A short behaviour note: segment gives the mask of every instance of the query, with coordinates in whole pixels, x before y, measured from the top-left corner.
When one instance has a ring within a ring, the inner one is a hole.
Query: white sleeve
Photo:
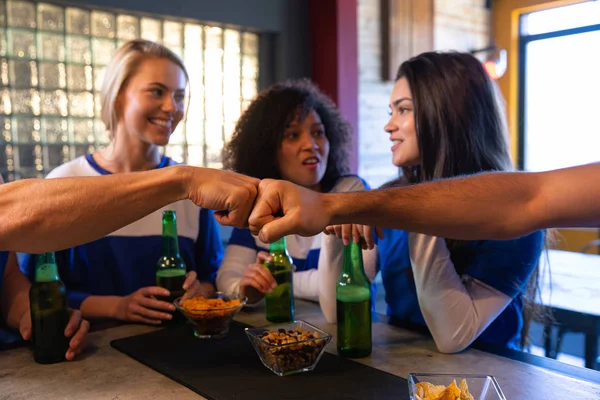
[[[421,234],[409,233],[410,256],[420,308],[438,349],[441,353],[453,353],[461,351],[471,344],[496,318],[512,300],[511,297],[475,279],[466,276],[462,279],[457,273],[450,258],[450,253],[446,246],[444,239]]]
[[[347,176],[340,179],[331,190],[330,193],[336,193],[351,192],[362,191],[366,190],[365,184],[359,177],[355,176]]]
[[[239,293],[239,284],[247,267],[255,262],[257,253],[254,249],[239,245],[230,244],[226,248],[221,266],[218,271],[216,280],[217,290],[224,292]]]
[[[322,235],[321,247],[319,259],[318,299],[320,304],[321,309],[328,323],[336,323],[337,316],[336,311],[336,284],[342,271],[343,261],[343,252],[344,246],[342,240],[333,235]],[[372,283],[377,272],[377,258],[378,252],[377,247],[372,250],[363,250],[363,261],[365,273]]]
[[[318,289],[319,274],[317,269],[309,269],[309,270],[297,272],[294,272],[293,277],[294,297],[297,298],[313,301],[318,301]]]
[[[319,290],[318,297],[321,309],[328,323],[336,323],[336,284],[342,270],[343,254],[343,242],[334,235],[322,235],[321,247],[318,264],[319,278]]]

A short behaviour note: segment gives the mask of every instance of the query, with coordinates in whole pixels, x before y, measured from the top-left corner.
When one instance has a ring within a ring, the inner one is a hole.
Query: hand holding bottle
[[[77,355],[81,353],[86,346],[86,338],[90,325],[88,321],[82,318],[80,311],[69,309],[70,318],[68,323],[64,332],[65,337],[70,338],[69,347],[65,355],[66,360],[72,360]],[[31,340],[32,334],[31,313],[28,311],[23,314],[20,322],[19,331],[24,340]]]
[[[164,320],[171,320],[175,307],[173,304],[157,299],[157,297],[167,298],[170,294],[168,290],[164,288],[155,286],[142,288],[127,296],[121,297],[117,303],[115,313],[115,318],[123,321],[140,322],[153,325],[158,325]]]
[[[248,297],[248,303],[255,303],[262,299],[265,293],[270,293],[278,284],[267,267],[264,265],[265,261],[272,261],[272,256],[268,253],[260,250],[257,254],[255,263],[248,265],[240,282],[239,293],[244,296]]]

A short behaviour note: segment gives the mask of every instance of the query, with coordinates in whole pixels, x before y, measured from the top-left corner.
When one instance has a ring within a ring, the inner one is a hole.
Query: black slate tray
[[[179,326],[112,341],[111,345],[115,348],[151,368],[211,400],[242,399],[283,399],[379,399],[409,400],[407,380],[362,364],[325,352],[313,371],[283,377],[279,377],[263,366],[244,332],[245,325],[233,321],[229,335],[225,339],[205,340],[195,338],[191,326]]]

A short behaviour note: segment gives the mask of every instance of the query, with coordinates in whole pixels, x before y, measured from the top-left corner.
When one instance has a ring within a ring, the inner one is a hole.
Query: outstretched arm
[[[510,173],[496,172],[436,181],[413,186],[366,192],[337,194],[319,194],[300,189],[289,183],[265,180],[261,183],[257,203],[249,221],[252,231],[260,233],[262,241],[272,241],[286,234],[296,232],[303,235],[315,234],[331,224],[354,223],[400,229],[448,238],[463,239],[505,239],[522,236],[539,229],[551,227],[600,226],[600,206],[597,200],[600,196],[600,163],[576,167],[539,173],[514,172]],[[285,214],[283,218],[276,216],[281,212]]]
[[[67,248],[94,240],[133,222],[165,205],[184,199],[190,199],[200,207],[218,210],[215,214],[217,221],[225,225],[244,226],[253,204],[257,191],[258,180],[230,172],[210,169],[185,166],[175,166],[151,171],[95,177],[60,178],[49,180],[26,180],[0,185],[0,249],[33,253],[39,253]]]

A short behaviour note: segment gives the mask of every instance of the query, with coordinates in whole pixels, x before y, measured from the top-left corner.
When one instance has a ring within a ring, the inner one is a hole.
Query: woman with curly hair
[[[257,178],[283,179],[319,192],[341,192],[367,190],[367,184],[357,176],[349,175],[349,148],[352,139],[350,126],[343,118],[331,100],[307,79],[276,84],[260,93],[253,101],[238,121],[230,141],[224,149],[224,164],[226,168]],[[263,263],[269,258],[269,245],[252,236],[249,230],[234,229],[217,276],[217,286],[220,291],[237,292],[247,296],[250,304],[260,301],[264,295],[276,286],[275,280]],[[320,234],[313,237],[304,237],[293,235],[287,236],[287,246],[295,266],[293,290],[295,297],[312,300],[319,299],[320,284],[334,285],[334,282],[319,282],[318,267],[341,268],[342,243]],[[325,246],[328,251],[320,251]]]

